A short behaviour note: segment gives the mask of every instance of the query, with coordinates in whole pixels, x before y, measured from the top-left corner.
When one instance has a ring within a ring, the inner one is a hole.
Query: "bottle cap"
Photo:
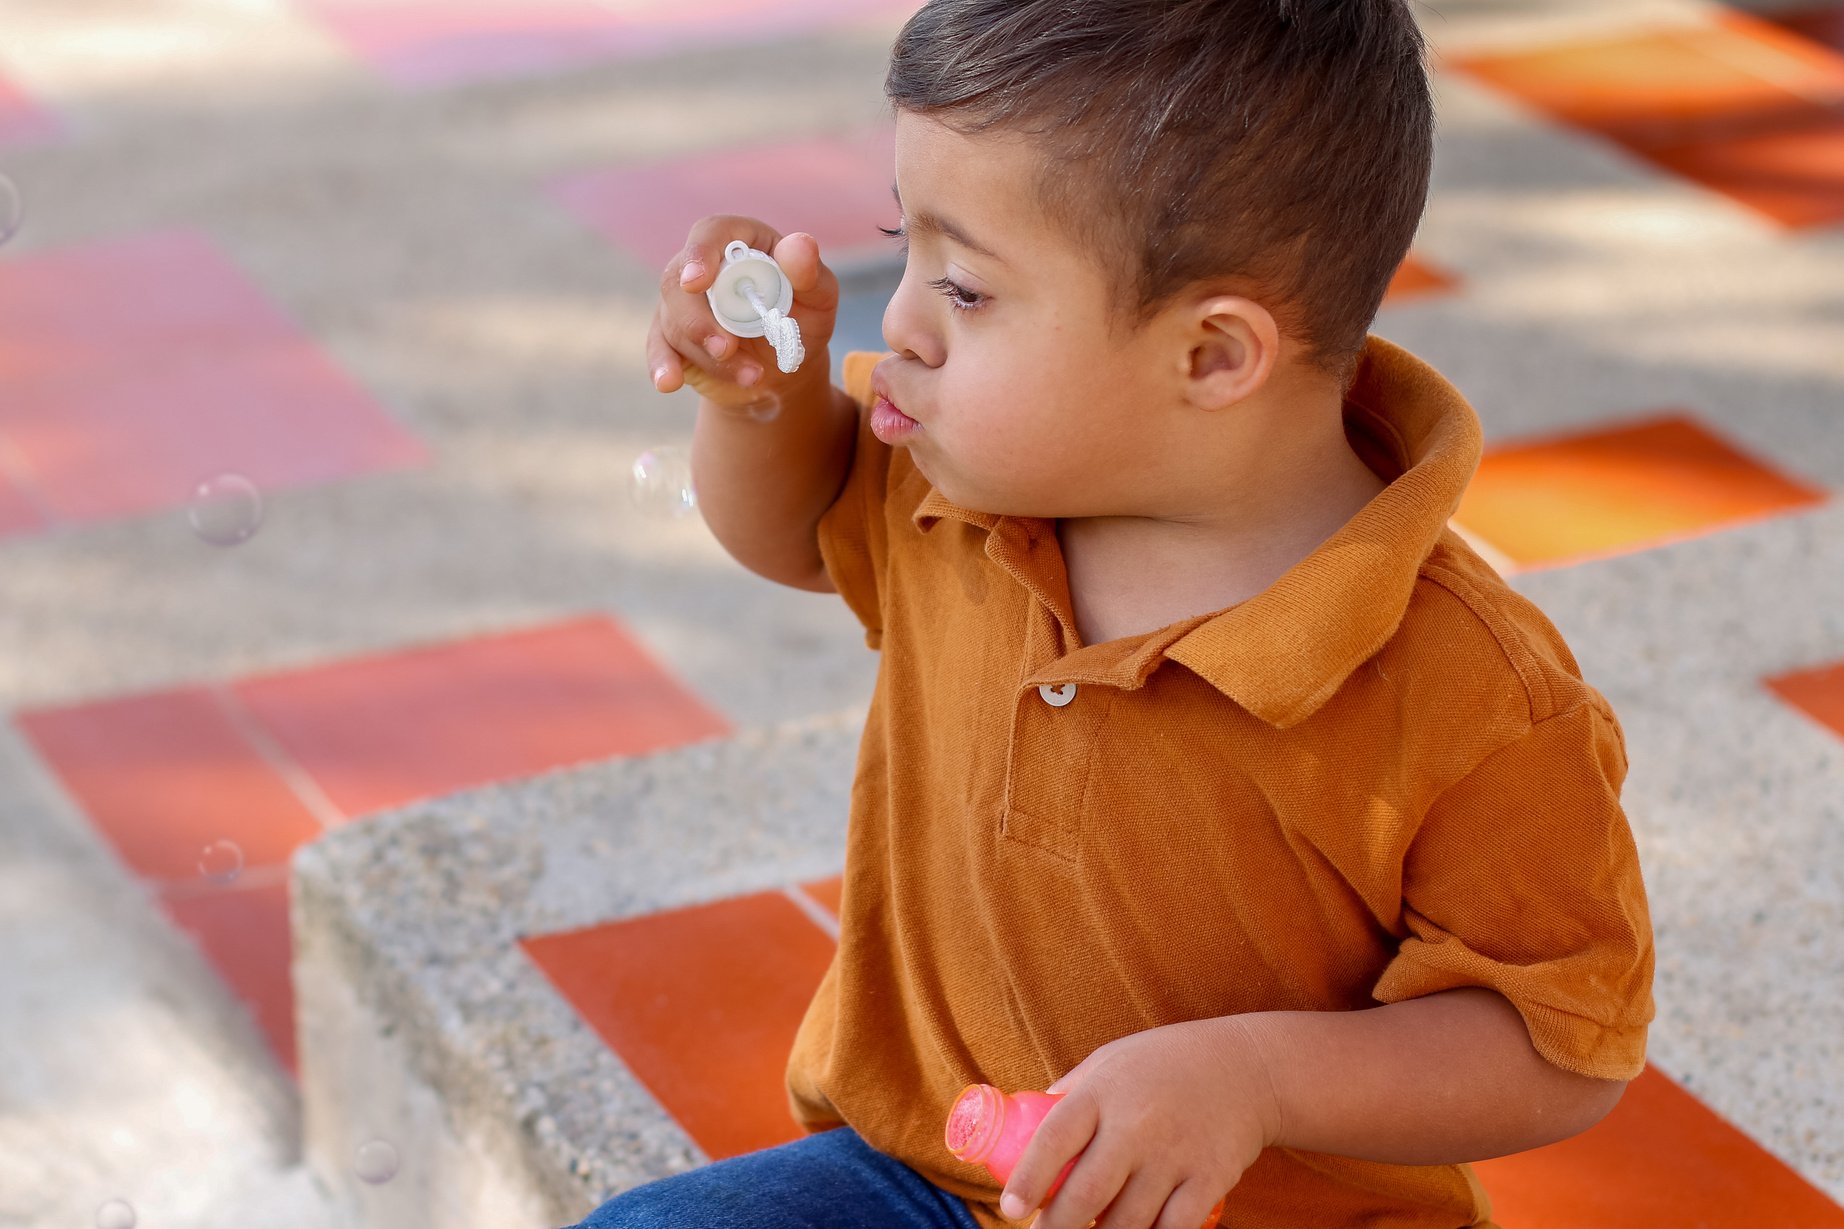
[[[944,1136],[947,1148],[957,1159],[975,1163],[982,1162],[999,1141],[1004,1115],[1004,1096],[997,1087],[977,1082],[968,1086],[957,1099],[948,1118]]]
[[[767,253],[751,248],[739,239],[725,246],[724,261],[706,295],[718,323],[738,337],[764,337],[766,329],[763,319],[743,292],[743,282],[748,281],[765,304],[785,314],[792,305],[792,290],[777,263]]]

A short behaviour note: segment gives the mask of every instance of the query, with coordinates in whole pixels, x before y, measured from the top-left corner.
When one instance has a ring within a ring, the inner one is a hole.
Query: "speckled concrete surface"
[[[1547,611],[1570,642],[1586,676],[1608,696],[1625,728],[1631,766],[1625,797],[1652,903],[1659,957],[1655,987],[1660,1014],[1649,1039],[1649,1057],[1706,1102],[1835,1198],[1844,1199],[1844,837],[1844,741],[1761,685],[1762,678],[1839,657],[1844,641],[1844,505],[1622,557],[1517,577],[1513,584]]]
[[[202,546],[177,514],[0,541],[0,698],[9,710],[241,674],[610,610],[704,700],[743,729],[844,710],[867,696],[876,663],[842,604],[759,581],[732,563],[698,523],[641,514],[623,478],[640,449],[689,439],[693,400],[652,393],[640,360],[655,279],[543,199],[554,174],[771,137],[785,120],[739,102],[765,83],[787,83],[785,122],[802,133],[847,127],[879,111],[886,33],[852,30],[780,43],[759,62],[735,48],[436,91],[392,92],[281,0],[7,0],[0,70],[66,119],[68,139],[0,155],[26,196],[29,223],[0,259],[168,227],[202,228],[433,453],[427,468],[272,495],[261,532],[233,552]],[[1844,658],[1844,536],[1831,508],[1620,558],[1513,579],[1554,616],[1625,722],[1633,764],[1628,797],[1653,894],[1661,951],[1653,1055],[1665,1069],[1836,1198],[1844,1195],[1838,963],[1840,742],[1759,687],[1761,675]],[[1660,174],[1604,141],[1540,123],[1519,106],[1447,71],[1438,78],[1441,128],[1433,194],[1417,250],[1464,280],[1461,295],[1386,308],[1375,328],[1432,361],[1468,395],[1495,440],[1679,408],[1799,478],[1844,488],[1844,228],[1790,234],[1719,197]],[[100,1200],[141,1190],[142,1222],[170,1229],[229,1229],[259,1220],[317,1229],[336,1217],[298,1167],[295,1093],[234,1001],[9,730],[0,737],[0,1136],[0,1225],[37,1229],[91,1222]],[[571,1154],[590,1169],[547,1189],[558,1199],[680,1163],[691,1155],[606,1056],[587,1057],[564,1022],[531,1025],[530,1090],[511,1088],[512,1058],[483,1059],[434,1016],[425,1033],[515,1115],[494,1138],[546,1175]],[[1716,8],[1698,0],[1434,0],[1419,7],[1439,65],[1472,49],[1698,20]],[[685,881],[647,885],[674,901],[832,871],[797,859],[785,865],[702,863]],[[375,904],[352,902],[350,943],[389,947],[417,931],[383,887]],[[597,1155],[575,1122],[607,1097],[644,1138]],[[879,288],[856,294],[832,351],[877,346]],[[525,1118],[562,1069],[596,1071],[575,1109]],[[398,820],[478,874],[463,835],[434,812]],[[570,829],[602,803],[549,778],[532,788]],[[386,994],[420,997],[415,947],[371,967]],[[714,816],[691,858],[767,837],[723,830]],[[549,888],[583,905],[598,886],[585,878]],[[407,1181],[359,1193],[385,1202],[413,1189]]]

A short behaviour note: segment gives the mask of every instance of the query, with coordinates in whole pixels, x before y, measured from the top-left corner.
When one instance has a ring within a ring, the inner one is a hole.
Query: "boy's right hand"
[[[821,261],[817,239],[801,231],[782,237],[760,220],[732,215],[711,215],[694,223],[684,249],[667,264],[661,279],[661,297],[647,339],[647,363],[657,390],[668,394],[687,384],[712,403],[739,408],[759,404],[764,398],[812,381],[815,361],[828,368],[816,378],[830,382],[827,347],[834,329],[839,299],[838,279]],[[807,356],[798,372],[781,373],[771,344],[766,337],[741,338],[719,326],[706,296],[724,262],[724,249],[734,239],[773,256],[791,286],[793,298],[788,314],[799,326]]]

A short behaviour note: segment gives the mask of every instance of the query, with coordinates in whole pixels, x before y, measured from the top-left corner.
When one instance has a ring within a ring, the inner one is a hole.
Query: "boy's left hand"
[[[1234,1015],[1174,1024],[1131,1034],[1103,1045],[1045,1091],[1068,1094],[1046,1114],[1007,1182],[1000,1213],[1014,1220],[1024,1220],[1071,1157],[1081,1157],[1034,1224],[1034,1229],[1082,1229],[1108,1212],[1098,1229],[1199,1229],[1206,1215],[1278,1134],[1278,1111],[1260,1053]]]

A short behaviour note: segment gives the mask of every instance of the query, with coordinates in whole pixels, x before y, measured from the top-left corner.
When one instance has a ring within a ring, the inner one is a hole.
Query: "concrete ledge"
[[[517,940],[831,876],[842,871],[850,790],[864,710],[860,709],[639,758],[600,763],[423,803],[348,826],[299,851],[293,866],[294,962],[307,1162],[357,1224],[398,1229],[500,1229],[573,1224],[607,1196],[709,1160],[518,948]],[[387,1182],[360,1181],[353,1158],[374,1138],[394,1147],[399,1165]]]

